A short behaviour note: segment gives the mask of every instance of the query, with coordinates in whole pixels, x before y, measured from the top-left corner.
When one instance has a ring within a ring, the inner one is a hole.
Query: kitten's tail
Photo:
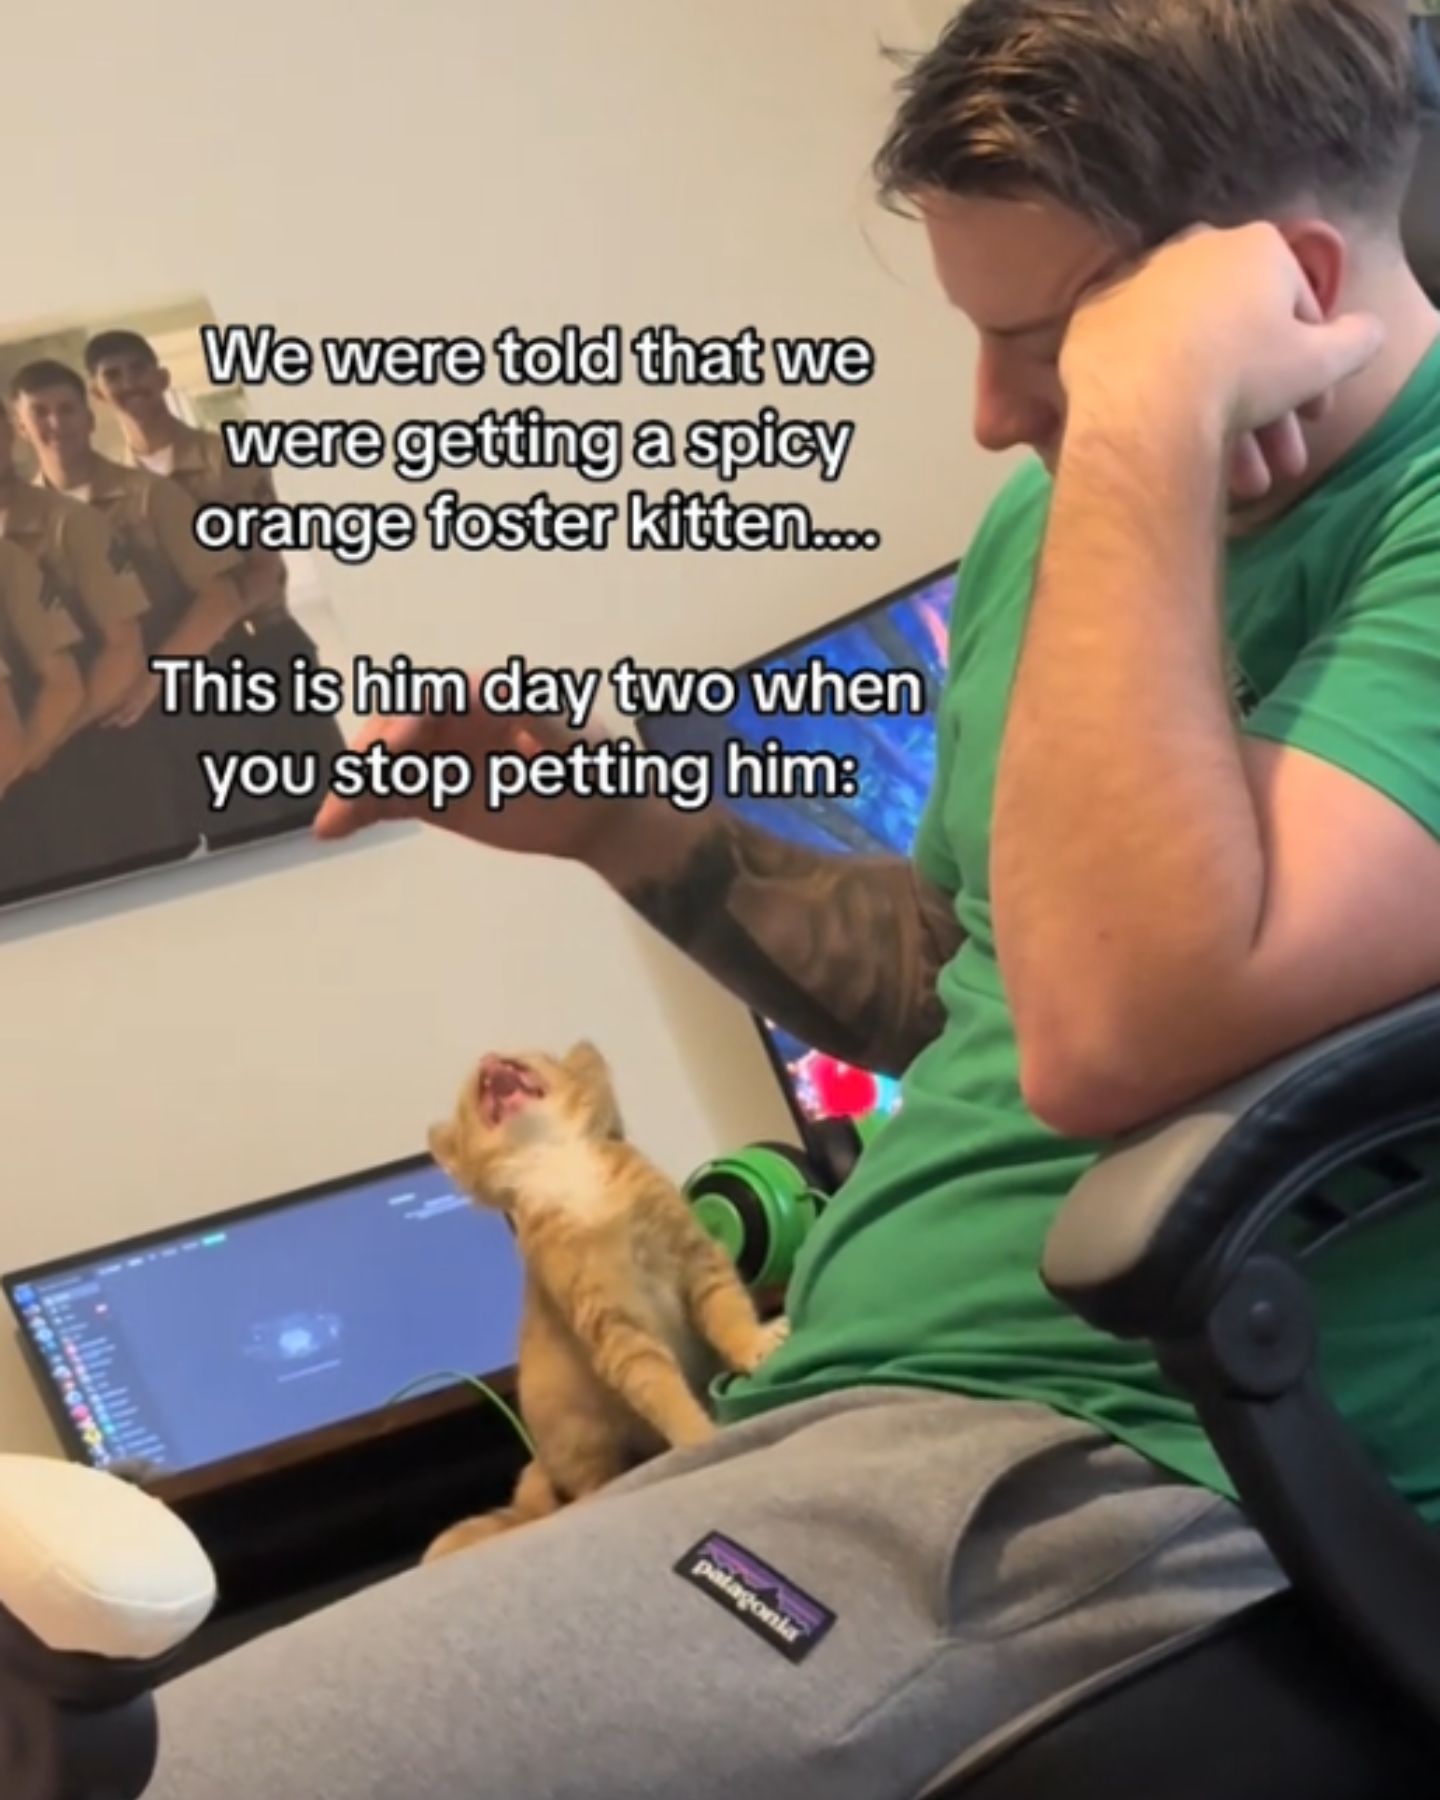
[[[524,1523],[546,1516],[560,1509],[562,1501],[549,1477],[538,1461],[530,1461],[521,1471],[509,1505],[498,1510],[498,1514],[509,1516],[511,1523],[517,1524]]]
[[[446,1531],[429,1546],[422,1559],[426,1564],[472,1547],[517,1527],[537,1520],[559,1510],[562,1500],[540,1464],[532,1461],[522,1469],[509,1503],[484,1514],[463,1521]]]

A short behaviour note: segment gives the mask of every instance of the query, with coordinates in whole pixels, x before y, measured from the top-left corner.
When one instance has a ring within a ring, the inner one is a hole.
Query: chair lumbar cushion
[[[47,1457],[0,1454],[0,1607],[51,1651],[92,1655],[109,1660],[149,1660],[176,1648],[204,1621],[215,1603],[216,1589],[214,1570],[196,1537],[172,1511],[142,1490],[101,1471]]]

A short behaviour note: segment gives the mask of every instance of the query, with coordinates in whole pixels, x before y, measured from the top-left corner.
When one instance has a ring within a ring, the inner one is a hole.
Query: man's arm
[[[151,521],[164,554],[191,591],[192,599],[172,631],[152,652],[153,656],[198,658],[207,655],[243,618],[247,606],[240,588],[240,559],[207,550],[194,539],[193,522],[197,508],[188,493],[175,481],[161,477],[151,491]],[[148,668],[113,717],[119,725],[130,725],[145,714],[158,697],[161,679]]]
[[[194,521],[198,508],[189,494],[176,482],[166,479],[158,483],[152,493],[152,519],[164,552],[190,588],[194,599],[159,653],[168,656],[204,655],[241,620],[246,610],[241,588],[243,559],[238,555],[207,550],[194,539]]]
[[[661,799],[522,795],[496,810],[486,800],[489,758],[564,749],[576,739],[547,720],[511,721],[475,707],[460,715],[431,714],[405,719],[376,718],[362,727],[354,747],[363,755],[380,742],[394,754],[463,755],[477,773],[472,789],[437,813],[421,798],[327,795],[313,829],[322,840],[340,840],[379,822],[419,818],[457,837],[500,851],[552,857],[593,871],[653,927],[745,1004],[836,1058],[880,1073],[900,1072],[942,1027],[935,979],[963,941],[953,899],[918,871],[938,865],[935,845],[916,858],[829,856],[785,844],[713,806],[700,813],[678,811]]]
[[[146,675],[141,620],[149,608],[145,592],[125,557],[108,518],[99,509],[76,502],[66,504],[61,525],[63,547],[74,579],[78,603],[101,640],[86,674],[86,724],[106,719]]]
[[[84,710],[84,683],[74,657],[68,650],[53,653],[38,661],[36,667],[37,689],[25,720],[25,768],[31,772],[41,769],[74,729]]]
[[[256,546],[247,553],[239,579],[244,614],[247,618],[264,610],[276,600],[284,598],[286,586],[286,564],[280,552]],[[227,460],[227,502],[234,504],[251,504],[264,507],[278,505],[278,494],[269,470],[234,469]]]
[[[87,674],[87,696],[84,723],[96,723],[108,719],[145,675],[143,636],[140,625],[127,619],[102,627],[101,642]]]
[[[1440,843],[1380,789],[1298,748],[1247,742],[1231,710],[1224,657],[1223,544],[1227,459],[1235,432],[1257,431],[1325,391],[1363,351],[1353,332],[1298,320],[1283,246],[1252,232],[1206,236],[1167,265],[1174,283],[1151,282],[1149,307],[1124,300],[1115,335],[1130,351],[1072,363],[1072,410],[999,769],[991,870],[998,956],[1015,1016],[1024,1089],[1034,1112],[1061,1132],[1099,1138],[1132,1128],[1326,1032],[1440,982]],[[1143,365],[1146,322],[1186,340],[1168,349],[1169,382]],[[1195,293],[1237,315],[1188,330],[1172,316]],[[1217,356],[1214,368],[1200,368],[1199,345]]]
[[[42,767],[78,725],[84,711],[84,684],[73,650],[81,641],[81,633],[65,606],[44,604],[44,576],[39,561],[0,538],[0,601],[17,651],[32,671],[36,686],[24,712],[24,769],[30,773]]]
[[[823,1051],[855,1066],[898,1074],[941,1029],[943,1018],[936,977],[962,941],[952,898],[935,889],[905,857],[834,857],[787,844],[719,809],[690,816],[646,807],[633,813],[622,828],[608,831],[587,860],[641,917],[751,1008]]]
[[[221,575],[211,580],[197,592],[176,626],[154,654],[167,657],[195,657],[207,654],[244,616],[244,603],[237,582],[229,575]]]
[[[0,799],[23,771],[26,751],[24,726],[15,702],[8,670],[0,662]]]

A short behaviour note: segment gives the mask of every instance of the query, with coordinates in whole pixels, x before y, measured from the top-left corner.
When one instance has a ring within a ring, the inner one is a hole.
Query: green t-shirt
[[[1059,1137],[1031,1115],[1019,1092],[1016,1042],[995,956],[988,879],[989,825],[998,752],[1052,486],[1038,463],[1016,474],[985,518],[962,565],[952,622],[951,669],[939,716],[936,779],[914,851],[920,869],[955,898],[965,942],[939,978],[946,1028],[906,1072],[898,1115],[887,1121],[804,1245],[789,1295],[792,1338],[756,1375],[724,1384],[715,1398],[723,1422],[856,1384],[899,1384],[1037,1402],[1089,1421],[1180,1475],[1234,1495],[1190,1405],[1164,1379],[1147,1347],[1094,1331],[1047,1292],[1038,1275],[1045,1239],[1062,1201],[1104,1146]],[[1440,836],[1440,344],[1385,417],[1303,501],[1267,529],[1228,547],[1227,612],[1237,706],[1245,731],[1305,749],[1371,783]],[[1331,1392],[1396,1486],[1440,1516],[1440,1213],[1434,1205],[1330,1251],[1315,1265],[1324,1335],[1322,1370]]]

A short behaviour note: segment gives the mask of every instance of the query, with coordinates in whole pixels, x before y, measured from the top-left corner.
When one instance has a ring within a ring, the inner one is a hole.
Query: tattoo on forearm
[[[648,876],[621,889],[626,899],[651,925],[749,1005],[811,1045],[855,1066],[898,1074],[940,1030],[944,1019],[935,980],[962,940],[951,899],[923,882],[907,858],[831,856],[789,845],[725,815],[695,844],[685,862],[666,876]]]

